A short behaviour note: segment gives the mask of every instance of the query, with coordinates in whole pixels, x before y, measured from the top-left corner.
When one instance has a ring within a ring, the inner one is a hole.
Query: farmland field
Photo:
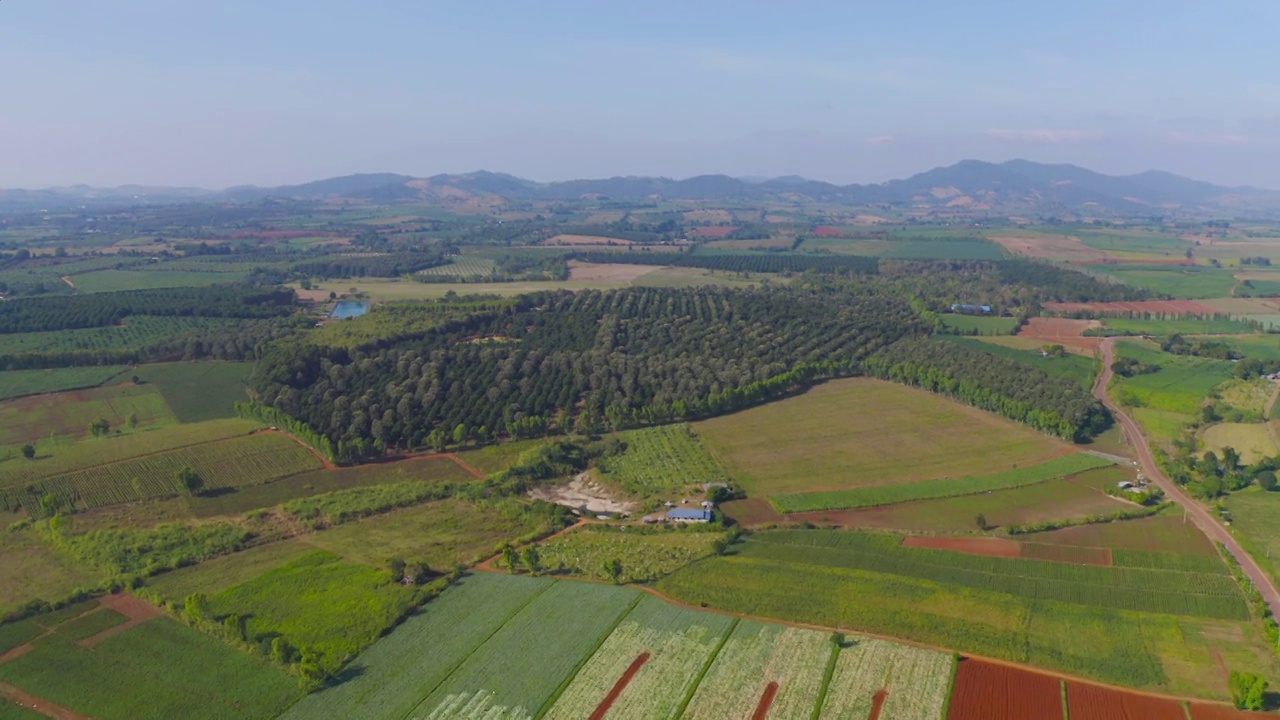
[[[1280,493],[1263,491],[1257,488],[1250,488],[1244,491],[1233,493],[1226,498],[1224,504],[1231,514],[1233,534],[1251,555],[1276,581],[1280,583],[1280,525],[1275,521],[1280,510]]]
[[[1117,278],[1127,284],[1146,289],[1156,293],[1182,299],[1196,299],[1225,297],[1230,295],[1235,282],[1232,270],[1200,266],[1107,265],[1094,265],[1089,270]]]
[[[1122,359],[1133,359],[1141,363],[1160,366],[1157,372],[1125,378],[1117,377],[1113,382],[1112,396],[1122,400],[1127,396],[1138,399],[1140,406],[1177,413],[1195,414],[1210,392],[1220,384],[1233,378],[1231,362],[1188,356],[1174,355],[1160,351],[1157,346],[1137,341],[1121,341],[1116,344],[1117,358]]]
[[[1220,453],[1226,447],[1230,447],[1239,452],[1242,463],[1249,464],[1280,454],[1280,450],[1267,423],[1216,423],[1205,428],[1199,433],[1203,449]]]
[[[84,293],[108,292],[135,289],[192,287],[235,282],[244,280],[249,273],[223,272],[205,272],[162,269],[152,270],[125,270],[105,269],[77,275],[72,278],[78,291]]]
[[[1052,376],[1078,382],[1082,387],[1090,388],[1095,378],[1097,364],[1092,358],[1076,354],[1068,354],[1058,357],[1047,357],[1041,354],[1040,348],[1049,343],[1034,342],[1032,348],[1020,348],[1007,345],[1003,342],[997,343],[982,339],[958,336],[937,336],[942,340],[954,342],[973,349],[1020,362]],[[1015,340],[1015,335],[995,339],[1011,341]],[[1023,341],[1027,338],[1016,338]]]
[[[253,363],[204,362],[200,363],[169,363],[151,364],[139,367],[134,372],[144,383],[154,383],[178,422],[189,423],[221,418],[235,417],[234,402],[247,400],[243,383],[253,369]]]
[[[947,313],[940,315],[943,325],[950,330],[954,331],[961,335],[1011,335],[1016,327],[1017,321],[1013,318],[989,317]]]
[[[343,674],[348,679],[304,698],[282,715],[280,720],[327,720],[331,718],[407,718],[415,707],[525,605],[553,585],[547,579],[483,574],[469,575],[358,656]]]
[[[296,679],[283,670],[259,660],[219,640],[165,618],[157,618],[109,638],[88,650],[54,635],[38,643],[33,651],[0,667],[0,680],[71,710],[101,720],[171,720],[179,717],[194,720],[220,720],[231,717],[261,720],[273,718],[300,693]],[[145,688],[145,692],[121,692],[122,688]]]
[[[1182,318],[1156,319],[1124,318],[1107,318],[1103,320],[1104,328],[1096,332],[1101,335],[1143,335],[1166,336],[1175,334],[1192,335],[1210,334],[1223,335],[1248,334],[1255,330],[1242,322],[1226,318],[1200,318],[1184,317]]]
[[[8,445],[49,439],[50,435],[82,437],[89,435],[88,425],[98,417],[107,420],[113,430],[125,429],[128,416],[134,414],[139,428],[155,427],[173,422],[172,414],[155,388],[127,384],[92,389],[14,399],[0,403],[0,445]]]
[[[23,333],[0,334],[0,355],[19,355],[24,353],[61,352],[84,350],[137,350],[185,336],[242,325],[245,321],[217,318],[132,316],[121,326]]]
[[[871,712],[875,695],[883,688],[887,694],[883,701],[880,717],[908,720],[942,720],[948,696],[953,662],[950,654],[920,649],[876,639],[853,639],[840,649],[822,710],[823,716],[840,717],[867,717]]]
[[[776,684],[776,693],[769,708],[768,716],[777,720],[807,720],[813,714],[831,652],[832,636],[827,633],[744,620],[736,625],[705,674],[682,717],[691,720],[717,720],[721,718],[750,718],[770,683]]]
[[[623,619],[567,686],[546,715],[546,720],[577,720],[589,716],[600,704],[607,692],[639,656],[649,652],[649,657],[615,700],[607,717],[612,720],[643,719],[674,716],[711,661],[734,620],[727,617],[673,606],[647,595]]]
[[[622,563],[622,582],[647,582],[668,574],[702,557],[712,554],[712,542],[721,537],[720,533],[667,531],[647,532],[624,532],[609,530],[594,530],[589,527],[575,530],[539,546],[543,565],[555,571],[601,580],[610,580],[604,569],[605,562],[616,559]]]
[[[727,483],[730,479],[716,461],[691,432],[688,424],[676,424],[623,432],[618,436],[628,447],[621,456],[607,459],[603,467],[606,479],[618,483],[626,493],[635,497],[648,497],[663,496],[668,499],[676,494],[700,491],[704,483]]]
[[[164,598],[179,603],[191,594],[196,592],[213,595],[253,580],[266,572],[315,552],[316,548],[300,540],[286,540],[257,546],[231,554],[206,560],[192,566],[181,568],[148,578],[145,583],[147,587]]]
[[[1074,720],[1157,720],[1186,717],[1181,704],[1173,700],[1134,694],[1085,683],[1066,682],[1066,693],[1069,716]]]
[[[59,392],[100,386],[123,372],[127,367],[118,365],[77,368],[62,368],[39,370],[17,370],[0,372],[0,400],[29,395]]]
[[[1217,551],[1209,540],[1189,521],[1185,521],[1180,510],[1173,509],[1151,517],[1101,524],[1086,525],[1039,533],[1027,536],[1028,541],[1094,547],[1108,547],[1114,550],[1132,550],[1154,552],[1165,552],[1217,557]]]
[[[986,720],[990,718],[1034,718],[1063,720],[1062,681],[1050,676],[1002,665],[964,658],[958,664],[947,720]]]
[[[920,390],[871,379],[830,381],[796,397],[697,423],[693,427],[703,442],[752,496],[847,488],[955,476],[984,474],[1038,461],[1066,452],[1068,445],[1023,426]],[[985,438],[981,444],[970,441],[975,434]]]
[[[1063,456],[1032,465],[985,475],[923,481],[903,484],[865,487],[839,491],[828,491],[775,496],[774,501],[779,510],[786,512],[807,512],[863,508],[907,502],[976,494],[1021,487],[1112,465],[1111,460],[1083,453]]]
[[[103,573],[81,566],[47,545],[33,529],[0,531],[0,618],[34,600],[57,601],[67,597],[78,588],[92,587],[105,578]]]
[[[559,581],[521,609],[470,656],[414,710],[414,716],[428,718],[476,717],[493,718],[533,718],[551,698],[558,687],[570,678],[640,597],[637,591],[621,588]],[[535,654],[538,662],[528,662]]]

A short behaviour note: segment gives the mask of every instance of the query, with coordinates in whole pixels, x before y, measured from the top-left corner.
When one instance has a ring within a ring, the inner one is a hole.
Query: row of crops
[[[322,467],[322,463],[309,451],[287,437],[279,435],[252,435],[211,442],[84,469],[36,481],[26,485],[0,488],[0,506],[12,510],[20,508],[37,518],[50,510],[40,506],[49,495],[56,499],[59,507],[93,508],[196,491],[201,492],[262,484],[287,476]],[[176,476],[187,467],[199,478],[197,487],[189,487]]]
[[[632,496],[649,497],[666,493],[677,493],[691,485],[711,483],[728,483],[728,475],[692,432],[688,424],[672,424],[624,432],[619,436],[627,446],[626,451],[619,456],[607,459],[603,468],[608,478],[618,483]]]
[[[0,336],[0,355],[14,355],[26,353],[49,353],[79,351],[138,350],[179,337],[192,335],[213,330],[243,325],[245,321],[225,318],[193,317],[164,317],[137,315],[129,318],[120,326],[6,334]]]
[[[463,278],[467,279],[485,277],[492,275],[495,269],[495,262],[489,258],[471,255],[464,255],[453,258],[450,263],[420,270],[415,274],[425,276],[441,276]]]
[[[742,557],[890,574],[1045,601],[1054,601],[1094,607],[1237,620],[1249,618],[1241,590],[1228,574],[1132,567],[1114,567],[1070,564],[1027,559],[990,557],[929,549],[900,547],[891,542],[897,536],[823,531],[779,531],[758,534],[737,552]]]
[[[970,476],[953,479],[939,479],[903,484],[874,486],[835,491],[826,491],[781,495],[770,499],[779,511],[788,513],[865,508],[914,501],[963,496],[1027,486],[1111,465],[1113,461],[1087,453],[1076,453],[1025,467],[979,476]]]
[[[353,663],[352,679],[303,699],[283,715],[280,720],[306,720],[335,717],[358,719],[390,717],[579,720],[590,717],[637,720],[660,717],[711,718],[767,716],[773,720],[807,720],[821,711],[823,717],[866,717],[877,693],[888,691],[882,716],[908,720],[942,720],[953,668],[952,655],[884,642],[737,618],[676,606],[634,589],[482,573],[466,579],[363,653]]]

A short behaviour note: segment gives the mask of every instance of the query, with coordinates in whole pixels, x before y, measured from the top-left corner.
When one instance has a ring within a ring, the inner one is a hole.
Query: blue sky
[[[544,180],[617,175],[801,175],[838,182],[878,182],[967,158],[1072,162],[1115,174],[1159,168],[1222,183],[1280,188],[1280,69],[1273,36],[1280,20],[1278,0],[1010,2],[834,1],[786,3],[652,0],[644,3],[267,0],[1,0],[0,13],[0,187],[133,183],[207,186],[289,183],[354,172],[393,171],[416,175],[488,169]]]

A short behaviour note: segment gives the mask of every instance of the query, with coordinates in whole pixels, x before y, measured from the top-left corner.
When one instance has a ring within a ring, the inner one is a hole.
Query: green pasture
[[[71,279],[77,291],[83,293],[111,292],[125,290],[204,286],[238,282],[247,278],[247,272],[204,272],[160,269],[152,270],[125,270],[105,269],[73,276]]]
[[[0,372],[0,400],[32,395],[83,389],[97,387],[119,376],[126,370],[127,366],[114,365],[77,368],[66,368],[4,371]]]
[[[235,417],[234,403],[248,400],[243,383],[253,369],[253,363],[223,362],[175,362],[144,365],[132,372],[143,382],[155,384],[179,423],[188,423]]]
[[[1127,284],[1149,290],[1160,295],[1166,295],[1180,299],[1197,299],[1229,296],[1236,283],[1233,270],[1208,266],[1156,265],[1118,265],[1090,265],[1089,270],[1113,277]]]
[[[1197,412],[1209,394],[1219,385],[1233,378],[1233,362],[1165,353],[1152,344],[1135,341],[1121,341],[1116,344],[1117,358],[1133,358],[1141,363],[1158,365],[1160,369],[1156,372],[1126,378],[1117,376],[1113,381],[1112,396],[1124,402],[1126,398],[1139,407],[1192,415]]]

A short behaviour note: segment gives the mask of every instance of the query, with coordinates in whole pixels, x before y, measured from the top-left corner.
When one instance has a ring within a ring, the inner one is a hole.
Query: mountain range
[[[1229,188],[1156,170],[1122,177],[1107,175],[1072,165],[1013,160],[1001,163],[967,160],[882,184],[839,185],[792,176],[772,178],[736,178],[725,175],[703,175],[681,180],[659,177],[618,177],[542,183],[489,171],[416,177],[389,173],[348,175],[297,185],[273,187],[240,186],[218,191],[189,188],[126,186],[115,188],[95,188],[83,185],[41,190],[0,190],[0,209],[21,210],[173,203],[194,201],[249,202],[271,199],[326,200],[342,198],[382,202],[412,201],[463,204],[539,201],[680,199],[715,201],[786,201],[998,213],[1129,215],[1196,214],[1221,215],[1280,214],[1280,192],[1246,187]]]

